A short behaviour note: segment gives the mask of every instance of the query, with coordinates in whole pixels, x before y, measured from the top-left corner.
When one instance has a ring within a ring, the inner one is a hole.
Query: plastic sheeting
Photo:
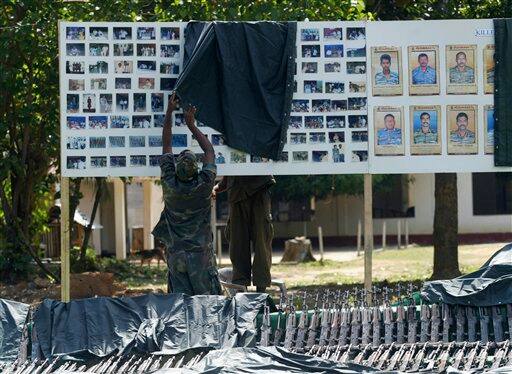
[[[160,374],[183,373],[234,374],[243,373],[263,373],[267,374],[282,373],[350,373],[375,372],[377,370],[364,366],[350,363],[342,364],[314,357],[301,354],[291,353],[281,348],[275,347],[260,347],[256,348],[239,348],[211,351],[191,369],[176,371],[178,369],[162,369],[154,372]]]
[[[198,109],[196,116],[199,121],[223,134],[227,145],[253,155],[269,158],[277,159],[284,145],[288,126],[293,92],[296,46],[296,23],[262,22],[190,22],[185,29],[185,55],[184,68],[176,84],[176,91],[182,102],[194,104]]]
[[[0,362],[7,362],[15,360],[20,350],[22,334],[29,311],[29,305],[23,303],[2,299],[0,299]]]
[[[494,19],[495,43],[494,100],[495,121],[494,128],[494,160],[495,166],[512,166],[512,106],[509,104],[512,96],[512,85],[509,84],[512,77],[512,19]]]
[[[498,251],[478,270],[472,273],[455,278],[451,280],[445,280],[426,282],[421,293],[422,298],[428,302],[478,306],[489,306],[512,303],[512,244],[509,244]]]
[[[182,294],[148,295],[130,298],[95,298],[72,301],[68,303],[52,300],[45,300],[37,310],[34,316],[34,322],[40,353],[43,359],[65,354],[77,357],[86,357],[90,355],[102,357],[116,351],[122,354],[133,352],[159,352],[167,354],[175,354],[187,349],[198,347],[215,349],[233,347],[242,347],[254,345],[256,337],[255,320],[265,303],[268,295],[256,293],[242,293],[230,299],[220,296],[190,296]]]

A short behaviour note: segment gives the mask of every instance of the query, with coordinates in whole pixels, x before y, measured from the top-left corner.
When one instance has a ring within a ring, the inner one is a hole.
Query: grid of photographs
[[[102,175],[158,176],[162,142],[161,136],[167,101],[182,68],[185,22],[170,23],[60,23],[61,61],[62,156],[66,176]],[[221,134],[200,123],[201,129],[214,145],[219,174],[252,174],[256,167],[269,168],[273,174],[285,174],[293,167],[296,173],[341,172],[347,164],[356,164],[361,173],[367,170],[368,146],[368,127],[366,85],[366,33],[363,22],[304,22],[297,25],[297,57],[296,90],[293,97],[290,124],[285,147],[278,160],[270,160],[246,154],[228,147]],[[174,116],[172,145],[175,154],[187,148],[201,155],[201,149],[184,124],[183,114],[178,111]],[[308,168],[310,163],[322,163],[322,167]]]
[[[369,72],[368,76],[371,131],[370,172],[385,172],[500,171],[493,166],[492,157],[494,146],[494,111],[493,106],[494,80],[494,39],[492,33],[476,33],[475,30],[492,30],[492,22],[488,20],[475,20],[455,21],[424,21],[419,28],[415,22],[403,22],[383,23],[368,25],[369,39]]]

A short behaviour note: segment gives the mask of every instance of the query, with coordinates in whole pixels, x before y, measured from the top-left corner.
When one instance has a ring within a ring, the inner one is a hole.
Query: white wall
[[[81,182],[80,191],[83,196],[78,205],[78,210],[87,216],[87,219],[90,219],[93,207],[94,199],[96,188],[94,182],[87,180]],[[95,249],[98,254],[101,252],[101,229],[94,229],[92,233],[89,243],[90,246]],[[97,212],[95,217],[94,224],[101,225],[100,205],[98,206]]]

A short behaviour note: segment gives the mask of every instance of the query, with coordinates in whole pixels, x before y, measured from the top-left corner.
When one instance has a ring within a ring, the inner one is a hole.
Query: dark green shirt
[[[227,177],[227,189],[229,193],[229,203],[235,203],[249,198],[258,192],[262,190],[266,190],[276,183],[274,178],[270,175],[271,176],[245,176]]]
[[[216,175],[216,164],[203,164],[202,170],[198,174],[191,182],[182,182],[175,176],[175,162],[173,154],[165,154],[160,158],[162,189],[163,189],[164,207],[160,220],[152,232],[155,237],[163,242],[169,251],[204,251],[212,247],[211,215],[211,195]]]

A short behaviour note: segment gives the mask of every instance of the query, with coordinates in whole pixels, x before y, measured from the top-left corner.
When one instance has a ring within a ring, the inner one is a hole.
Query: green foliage
[[[96,253],[94,249],[90,247],[86,249],[86,254],[83,261],[80,261],[80,247],[75,246],[70,249],[70,264],[72,273],[79,273],[83,272],[96,271],[100,270],[101,265],[100,260],[96,255]]]

